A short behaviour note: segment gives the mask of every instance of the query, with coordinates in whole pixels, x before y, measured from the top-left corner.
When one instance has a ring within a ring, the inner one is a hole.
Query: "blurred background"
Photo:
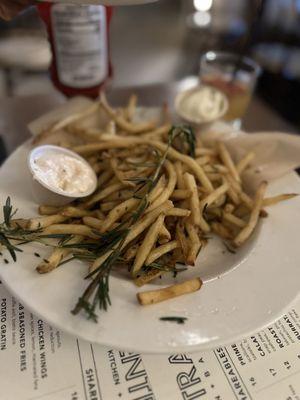
[[[144,6],[119,7],[114,10],[110,37],[112,62],[114,70],[113,87],[119,87],[177,81],[191,75],[198,75],[200,56],[208,50],[226,50],[239,53],[243,50],[247,39],[247,53],[260,63],[263,69],[258,82],[257,95],[284,118],[296,127],[300,127],[300,114],[297,109],[300,101],[300,0],[261,0],[260,12],[253,19],[256,0],[160,0],[159,2]],[[11,22],[0,22],[0,97],[50,93],[54,89],[48,76],[48,68],[51,58],[44,27],[37,14],[34,6]]]

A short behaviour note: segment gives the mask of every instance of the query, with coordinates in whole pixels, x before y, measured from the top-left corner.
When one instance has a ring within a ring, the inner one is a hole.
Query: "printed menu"
[[[0,400],[163,400],[167,399],[174,400],[228,400],[232,399],[243,400],[253,399],[264,400],[300,400],[300,301],[279,320],[267,328],[239,342],[212,350],[188,354],[153,355],[130,353],[92,344],[68,335],[52,327],[26,309],[0,284],[1,325],[0,356]]]

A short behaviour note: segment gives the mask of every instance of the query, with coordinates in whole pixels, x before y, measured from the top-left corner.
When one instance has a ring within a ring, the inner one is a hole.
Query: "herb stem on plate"
[[[161,321],[174,322],[178,324],[184,324],[187,319],[186,317],[172,316],[168,317],[161,317],[159,318]]]

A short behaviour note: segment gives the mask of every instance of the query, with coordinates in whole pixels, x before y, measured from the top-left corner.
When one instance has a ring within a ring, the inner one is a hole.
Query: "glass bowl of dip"
[[[36,201],[40,204],[58,206],[62,206],[67,204],[78,198],[82,198],[90,195],[96,190],[97,184],[97,178],[95,173],[89,164],[80,156],[74,152],[58,146],[50,145],[43,145],[35,148],[31,151],[28,157],[28,165],[32,178],[32,190]]]
[[[212,123],[222,118],[226,113],[228,109],[228,101],[226,95],[219,90],[207,85],[200,85],[202,86],[197,86],[179,93],[175,99],[175,109],[178,115],[187,122],[197,125],[204,125]]]

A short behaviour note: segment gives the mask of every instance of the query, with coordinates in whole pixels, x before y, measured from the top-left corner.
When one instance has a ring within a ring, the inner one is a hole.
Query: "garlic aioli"
[[[72,195],[81,194],[88,192],[93,188],[95,180],[93,170],[83,161],[63,152],[57,152],[49,150],[36,155],[33,160],[32,165],[34,176],[36,178],[55,190],[59,190],[63,192],[67,195]]]
[[[207,86],[203,86],[198,88],[187,91],[181,95],[177,106],[179,114],[188,120],[194,121],[201,122],[211,121],[219,118],[224,115],[227,109],[228,105],[227,99],[223,93],[211,87]]]

